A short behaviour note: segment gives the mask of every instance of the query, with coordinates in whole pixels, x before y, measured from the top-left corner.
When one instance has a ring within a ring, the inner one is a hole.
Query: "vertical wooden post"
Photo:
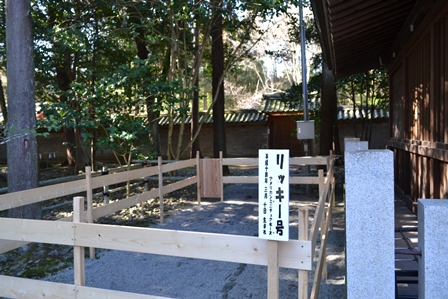
[[[318,170],[319,186],[319,192],[318,196],[320,197],[322,193],[322,191],[324,188],[324,183],[325,179],[323,170],[321,169]]]
[[[163,192],[163,181],[162,162],[162,158],[160,155],[158,158],[158,171],[159,191],[159,196],[160,216],[160,223],[163,223],[164,221],[164,206],[163,199],[164,201]]]
[[[278,253],[278,241],[268,240],[268,295],[268,299],[279,299],[279,276]]]
[[[221,202],[223,202],[224,193],[223,190],[223,155],[222,151],[220,151],[219,164],[219,171],[220,183],[219,185],[221,198]]]
[[[107,185],[105,186],[103,186],[103,190],[104,204],[109,204],[109,186]],[[108,175],[109,173],[108,167],[104,166],[103,168],[102,166],[102,175]]]
[[[298,231],[299,239],[300,240],[308,240],[309,236],[308,235],[308,209],[299,209]],[[299,270],[298,273],[298,299],[308,299],[308,270]]]
[[[331,185],[332,183],[331,190],[331,201],[330,203],[332,210],[335,206],[336,208],[336,191],[335,193],[336,183],[334,177],[334,175],[331,179]],[[333,213],[330,213],[330,219],[327,220],[330,221],[330,226],[329,230],[332,231],[333,229]]]
[[[196,153],[196,168],[197,184],[197,198],[198,204],[201,204],[202,185],[202,181],[201,183],[202,177],[202,172],[201,174],[202,169],[201,164],[200,153],[198,150]]]
[[[86,183],[87,203],[87,215],[86,217],[87,223],[93,223],[93,199],[92,186],[91,179],[92,181],[91,168],[90,166],[86,166],[85,170],[86,174]],[[95,259],[95,248],[90,247],[89,249],[89,253],[90,259]]]
[[[74,281],[75,285],[80,286],[85,286],[85,260],[84,247],[74,245]],[[83,218],[84,214],[84,197],[75,197],[73,202],[74,206],[73,225],[73,232],[74,244],[76,240],[76,224],[79,223],[84,222]]]

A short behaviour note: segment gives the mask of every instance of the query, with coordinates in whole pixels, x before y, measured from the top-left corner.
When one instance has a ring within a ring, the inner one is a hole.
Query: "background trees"
[[[148,135],[148,145],[137,144],[141,154],[147,157],[160,155],[157,123],[161,113],[166,113],[171,121],[170,133],[172,137],[174,119],[180,120],[180,134],[177,139],[169,138],[167,157],[176,159],[191,147],[182,148],[182,134],[189,134],[184,122],[188,114],[192,115],[194,127],[191,131],[191,145],[195,141],[201,126],[197,114],[200,107],[215,114],[215,156],[220,151],[225,151],[224,109],[257,107],[263,93],[281,92],[300,85],[300,54],[298,50],[299,31],[294,1],[206,1],[194,0],[170,1],[152,0],[128,1],[96,0],[64,1],[32,0],[32,13],[34,28],[34,45],[36,89],[36,99],[45,117],[41,125],[54,130],[63,130],[66,134],[67,156],[66,163],[78,170],[89,164],[95,167],[95,152],[113,148],[122,164],[129,161],[129,154],[136,155],[136,136]],[[307,21],[307,48],[313,53],[319,50],[318,41],[310,15]],[[336,101],[322,99],[322,113],[335,114]],[[322,74],[322,65],[317,63],[314,69],[310,68],[310,82],[317,82]],[[321,86],[316,86],[310,98],[321,101]],[[322,126],[335,127],[335,119],[322,117],[332,122]],[[292,100],[300,104],[300,93]],[[333,108],[329,112],[325,112],[329,102]],[[201,147],[197,141],[193,153]],[[0,27],[0,38],[5,30]]]
[[[182,148],[182,136],[186,133],[184,121],[194,102],[199,106],[199,98],[209,99],[204,106],[213,111],[215,131],[215,156],[221,151],[225,152],[225,137],[224,110],[228,107],[224,95],[224,82],[229,71],[240,61],[251,56],[255,45],[259,43],[266,31],[259,25],[285,12],[292,3],[265,1],[255,3],[235,1],[116,1],[106,0],[57,2],[45,0],[36,0],[33,8],[36,27],[36,57],[38,61],[38,100],[42,103],[47,126],[54,129],[62,129],[66,132],[67,148],[67,164],[74,166],[75,170],[80,169],[86,164],[95,164],[95,151],[105,149],[112,132],[132,126],[132,134],[120,134],[124,136],[148,134],[150,143],[143,153],[159,155],[157,120],[161,112],[166,113],[171,121],[169,133],[172,137],[174,118],[180,119],[180,133],[177,140],[168,137],[168,158],[176,159],[189,148]],[[140,122],[139,131],[135,128],[136,120],[146,115],[145,121]],[[197,128],[192,135],[192,144],[196,136],[201,124],[196,124]],[[133,119],[126,119],[118,114],[133,115]]]

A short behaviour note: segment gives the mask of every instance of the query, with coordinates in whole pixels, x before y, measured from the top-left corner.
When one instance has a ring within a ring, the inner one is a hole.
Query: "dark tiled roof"
[[[267,122],[267,115],[261,112],[254,110],[237,110],[233,111],[227,111],[225,114],[225,120],[227,124],[234,123],[246,123],[263,122]],[[213,123],[213,115],[207,115],[202,112],[199,118],[199,122],[200,124],[203,120],[205,124],[209,124]],[[164,125],[168,125],[169,121],[167,116],[162,116],[159,121],[159,125],[163,126]],[[182,119],[179,115],[174,118],[174,125],[179,125]],[[185,120],[185,124],[191,124],[191,117],[192,116],[188,115]]]
[[[270,95],[265,95],[263,98],[261,106],[261,111],[266,113],[281,112],[296,112],[298,111],[298,107],[294,105],[289,101],[283,97],[279,94],[274,94]]]
[[[284,100],[279,96],[271,96],[269,97],[264,97],[262,103],[260,111],[253,109],[247,109],[228,111],[225,114],[225,120],[227,124],[246,123],[267,122],[269,112],[270,113],[285,113],[296,112],[298,111],[297,107],[294,107]],[[365,118],[370,119],[370,109],[366,111],[357,109],[354,110],[352,106],[338,106],[337,120],[346,120],[361,119]],[[373,112],[373,119],[385,119],[389,118],[389,112],[385,109],[375,108]],[[201,112],[199,122],[201,122],[205,118],[204,124],[209,124],[213,123],[213,115],[207,115],[203,112]],[[169,123],[167,115],[163,115],[159,121],[159,125],[163,126]],[[179,125],[181,122],[181,117],[177,115],[174,119],[174,125]],[[191,116],[188,115],[185,120],[185,124],[191,124]],[[364,118],[363,115],[367,115]]]
[[[371,110],[369,109],[353,109],[353,107],[343,106],[338,106],[337,119],[340,120],[366,119],[371,119]],[[373,113],[373,119],[385,119],[389,118],[389,111],[385,109],[381,108],[374,108]]]

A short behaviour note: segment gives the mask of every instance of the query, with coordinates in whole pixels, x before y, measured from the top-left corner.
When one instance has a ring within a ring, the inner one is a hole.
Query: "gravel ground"
[[[97,260],[86,259],[86,286],[175,298],[212,299],[267,298],[267,267],[254,265],[222,262],[118,251],[99,251]],[[240,185],[236,184],[225,187],[225,202],[204,202],[201,206],[191,205],[176,212],[163,224],[150,225],[158,228],[256,236],[258,229],[257,217],[258,213],[258,206],[257,202],[258,192],[256,185]],[[334,214],[334,230],[330,232],[327,246],[328,279],[321,284],[319,298],[345,298],[345,262],[344,251],[345,237],[343,213],[343,203],[339,199]],[[310,207],[310,219],[317,196],[306,196],[299,190],[291,190],[290,239],[297,239],[297,211],[300,206]],[[297,270],[285,269],[281,268],[280,299],[297,298]],[[73,269],[67,269],[45,278],[46,280],[73,284]],[[309,277],[310,287],[313,280],[312,270]]]

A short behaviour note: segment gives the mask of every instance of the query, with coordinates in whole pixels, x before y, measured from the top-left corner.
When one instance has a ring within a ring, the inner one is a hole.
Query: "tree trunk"
[[[330,150],[334,150],[333,145],[334,142],[338,142],[334,137],[334,127],[336,126],[335,117],[337,101],[335,84],[333,75],[324,60],[322,67],[322,96],[320,138],[320,155],[329,155]]]
[[[3,116],[3,121],[5,125],[7,122],[7,115],[6,98],[4,93],[3,84],[0,76],[0,112],[1,112]]]
[[[151,96],[148,96],[145,101],[146,102],[147,120],[151,127],[151,131],[148,136],[149,141],[152,151],[156,156],[160,156],[161,151],[160,148],[160,143],[159,130],[158,119],[161,113],[153,111],[153,107],[155,103],[155,97]],[[146,40],[145,33],[142,27],[138,27],[136,30],[137,35],[134,38],[135,43],[137,48],[137,55],[139,59],[144,60],[148,59],[149,52],[146,46]],[[141,20],[136,17],[132,17],[132,22],[136,24],[141,24]]]
[[[191,138],[194,138],[198,131],[199,125],[199,71],[200,65],[199,58],[200,54],[199,43],[199,16],[197,12],[195,15],[195,26],[194,30],[195,42],[195,47],[196,51],[194,65],[194,89],[192,102],[191,115]],[[193,141],[190,154],[190,158],[196,158],[196,154],[200,151],[199,137],[196,137]],[[195,6],[198,7],[199,2],[195,0]]]
[[[31,16],[31,6],[29,0],[7,0],[6,5],[6,35],[7,65],[7,74],[8,84],[7,88],[9,116],[7,124],[7,128],[10,140],[7,144],[8,184],[8,192],[15,192],[38,187],[38,164],[37,145],[35,132],[36,126],[34,75],[32,21]],[[38,203],[12,209],[8,212],[10,217],[31,218],[40,218],[40,204]]]
[[[223,39],[222,32],[223,34],[222,24],[223,20],[222,15],[222,0],[212,0],[212,6],[214,10],[211,33],[212,41],[212,55],[211,59],[212,69],[212,93],[214,102],[213,111],[213,135],[214,157],[219,158],[221,152],[223,153],[223,157],[227,157],[226,144],[225,117],[224,116],[225,109],[224,86],[223,73],[224,75],[224,54]]]

